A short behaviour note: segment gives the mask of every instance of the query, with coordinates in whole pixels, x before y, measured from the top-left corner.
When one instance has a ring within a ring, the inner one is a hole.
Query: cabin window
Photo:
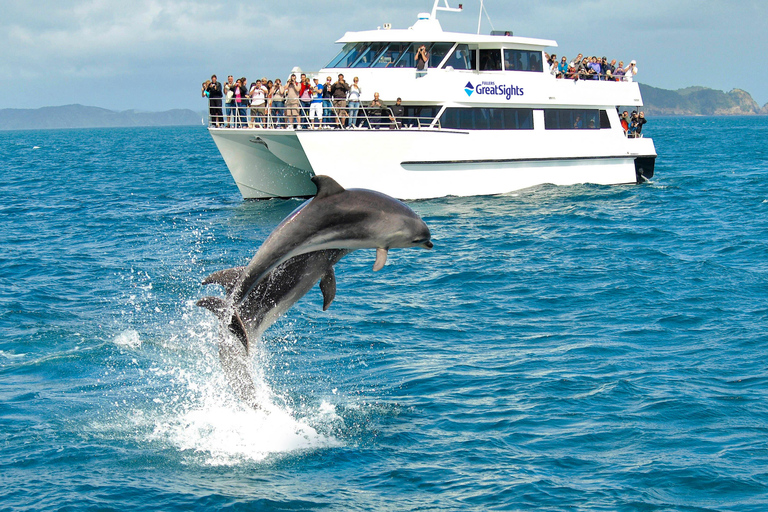
[[[428,67],[434,68],[438,66],[454,43],[404,43],[408,47],[402,54],[399,59],[395,64],[395,67],[400,68],[416,67],[415,55],[419,47],[423,44],[426,46],[429,57]]]
[[[508,71],[526,71],[543,72],[542,55],[541,51],[535,51],[511,49],[504,49],[504,68]]]
[[[373,64],[373,67],[392,67],[398,60],[404,52],[406,52],[411,45],[408,43],[391,43],[379,56]]]
[[[373,43],[370,43],[361,53],[357,60],[353,63],[351,67],[356,68],[361,68],[370,67],[375,62],[388,46],[388,43],[377,42]]]
[[[484,130],[533,130],[533,110],[524,108],[479,108],[446,108],[440,119],[441,128]]]
[[[480,71],[500,70],[502,69],[501,62],[501,49],[480,49],[479,51]]]
[[[601,115],[599,110],[595,109],[544,109],[545,119],[545,129],[550,130],[593,129],[601,129]],[[610,124],[605,127],[610,129]]]
[[[610,121],[606,110],[600,110],[600,128],[603,129],[610,129],[611,127]]]
[[[476,70],[476,50],[470,49],[467,44],[458,44],[453,52],[446,62],[445,67],[451,67],[457,70]]]
[[[325,67],[328,68],[346,68],[351,67],[360,54],[367,45],[367,43],[346,43],[340,53]]]

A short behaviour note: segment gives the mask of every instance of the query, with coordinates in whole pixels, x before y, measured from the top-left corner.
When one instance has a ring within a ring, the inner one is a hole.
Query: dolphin
[[[253,409],[260,409],[256,388],[248,369],[248,360],[253,342],[286,311],[310,290],[319,280],[324,302],[323,311],[327,310],[335,297],[336,287],[333,265],[351,251],[345,250],[324,250],[299,255],[284,262],[268,274],[231,313],[226,300],[218,297],[203,297],[196,304],[213,312],[222,322],[219,346],[219,356],[226,378],[236,395]],[[221,284],[228,294],[246,267],[242,266],[218,271],[205,278],[202,284]]]
[[[422,219],[410,208],[403,203],[382,193],[363,189],[345,189],[330,177],[319,175],[311,178],[317,188],[317,195],[301,205],[277,226],[264,242],[234,284],[228,296],[232,304],[240,303],[265,276],[276,267],[290,258],[306,253],[327,249],[343,249],[351,251],[366,248],[375,248],[377,252],[373,270],[378,271],[385,265],[389,248],[423,247],[430,250],[433,246],[430,231]]]
[[[329,176],[314,176],[312,180],[318,188],[317,195],[301,205],[282,221],[263,243],[248,265],[219,271],[207,277],[202,284],[220,284],[226,289],[226,298],[206,297],[198,301],[198,305],[212,311],[222,322],[219,356],[227,378],[236,394],[255,409],[259,409],[255,386],[247,368],[249,348],[260,335],[319,281],[324,300],[323,310],[327,310],[335,296],[336,287],[333,266],[342,258],[354,250],[374,247],[377,252],[373,270],[378,271],[385,265],[389,249],[413,247],[433,248],[430,231],[422,219],[406,205],[384,194],[364,189],[345,189]]]

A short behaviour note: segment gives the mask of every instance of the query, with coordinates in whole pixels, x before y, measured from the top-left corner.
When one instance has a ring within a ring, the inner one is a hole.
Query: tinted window
[[[479,52],[480,66],[480,70],[501,70],[501,49],[480,49]]]
[[[532,109],[504,108],[447,108],[440,119],[441,127],[457,129],[492,130],[533,130]]]
[[[391,67],[401,57],[402,53],[406,51],[410,45],[407,43],[391,43],[378,57],[373,64],[373,67]]]
[[[600,112],[596,109],[545,109],[545,129],[552,130],[581,129],[601,129],[601,117]]]
[[[509,49],[504,49],[504,64],[505,70],[512,71],[526,71],[543,72],[542,55],[541,51],[536,51]]]
[[[364,47],[368,44],[364,43],[347,43],[339,54],[325,67],[328,68],[349,68],[359,56]]]
[[[363,50],[357,60],[353,63],[351,67],[359,68],[370,67],[378,58],[381,55],[388,45],[388,43],[382,43],[378,42],[376,43],[372,43]]]
[[[463,70],[472,70],[476,69],[476,50],[470,50],[467,44],[459,44],[449,58],[445,65],[446,67],[450,66],[454,69]]]

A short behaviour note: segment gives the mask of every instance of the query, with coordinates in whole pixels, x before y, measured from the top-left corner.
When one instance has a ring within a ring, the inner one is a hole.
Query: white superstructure
[[[616,107],[638,107],[643,104],[637,82],[558,79],[545,70],[544,52],[557,44],[553,41],[503,35],[478,35],[443,31],[434,13],[421,15],[411,28],[349,32],[336,42],[344,44],[342,51],[328,66],[312,76],[336,78],[342,72],[348,83],[359,76],[363,105],[368,105],[377,91],[385,105],[392,107],[399,96],[406,111],[395,123],[371,110],[360,112],[355,129],[320,129],[284,128],[274,108],[264,128],[208,128],[244,198],[311,196],[317,191],[309,178],[316,174],[329,175],[346,188],[369,188],[403,199],[499,194],[547,183],[565,185],[580,183],[611,184],[638,183],[652,176],[656,154],[651,138],[626,138]],[[415,56],[421,44],[428,49],[429,63],[426,73],[416,71]]]

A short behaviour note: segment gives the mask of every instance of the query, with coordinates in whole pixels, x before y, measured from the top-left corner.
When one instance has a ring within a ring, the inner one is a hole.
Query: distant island
[[[175,109],[162,112],[142,112],[134,110],[128,110],[120,112],[97,107],[75,104],[66,106],[45,107],[34,109],[0,109],[0,130],[58,129],[65,128],[95,128],[118,127],[161,126],[202,125],[203,114],[187,109]]]
[[[646,115],[664,116],[699,116],[768,115],[768,104],[761,107],[757,104],[748,92],[740,89],[734,89],[728,92],[701,87],[690,87],[674,91],[656,88],[643,84],[639,84],[644,104],[643,109]]]
[[[156,126],[182,126],[201,125],[207,121],[207,114],[186,109],[177,109],[160,112],[142,112],[134,110],[115,111],[97,107],[76,104],[70,105],[29,109],[0,109],[0,130],[19,130],[42,129],[121,127]],[[647,116],[699,116],[768,115],[768,104],[761,107],[756,103],[749,93],[740,89],[734,89],[728,92],[701,87],[690,87],[673,91],[657,88],[639,83],[644,103],[642,108]]]

